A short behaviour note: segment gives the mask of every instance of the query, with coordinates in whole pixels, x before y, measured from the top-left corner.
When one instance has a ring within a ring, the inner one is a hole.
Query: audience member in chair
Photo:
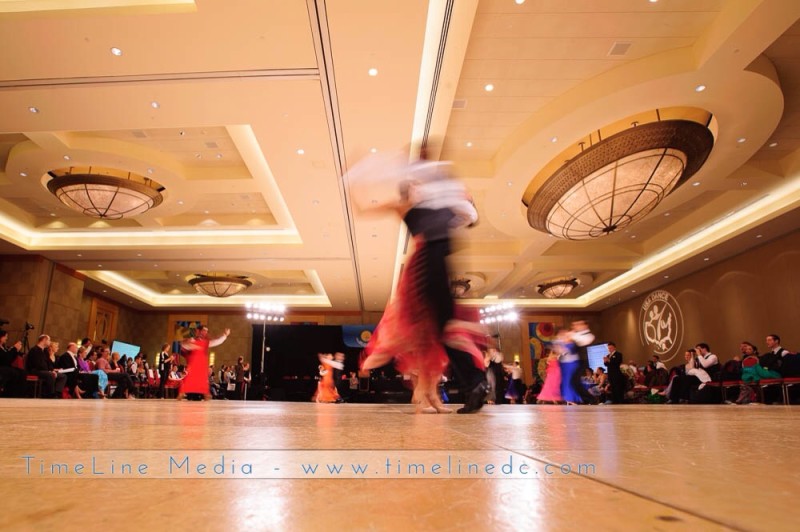
[[[60,397],[66,382],[66,376],[56,371],[55,366],[50,358],[49,350],[51,342],[49,335],[41,335],[38,339],[37,344],[29,351],[26,361],[26,369],[28,374],[37,376],[42,382],[42,393],[44,397],[53,398]]]
[[[698,343],[695,348],[697,353],[696,363],[698,369],[701,368],[710,376],[711,380],[718,380],[721,372],[721,367],[717,355],[711,353],[709,345],[705,343]]]
[[[133,387],[133,383],[129,376],[122,370],[117,362],[115,370],[111,365],[114,360],[118,361],[120,357],[116,352],[110,357],[113,361],[109,361],[109,347],[100,347],[98,350],[98,359],[96,365],[96,369],[104,371],[107,375],[108,379],[116,384],[116,388],[111,398],[126,398],[133,399],[134,395],[130,395],[130,391]]]
[[[24,396],[26,383],[26,374],[22,366],[21,341],[10,347],[6,345],[8,338],[8,334],[5,330],[0,330],[0,387],[5,397],[19,397]]]

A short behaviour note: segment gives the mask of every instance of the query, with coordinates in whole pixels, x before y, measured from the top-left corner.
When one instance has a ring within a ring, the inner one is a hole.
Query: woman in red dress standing
[[[211,400],[208,377],[209,357],[209,348],[218,346],[226,340],[230,333],[230,329],[225,329],[223,335],[213,340],[208,340],[208,328],[203,325],[199,325],[196,330],[196,336],[182,342],[181,347],[187,362],[187,374],[181,385],[180,392],[177,398],[179,400],[183,399],[187,393],[201,394],[205,400]]]

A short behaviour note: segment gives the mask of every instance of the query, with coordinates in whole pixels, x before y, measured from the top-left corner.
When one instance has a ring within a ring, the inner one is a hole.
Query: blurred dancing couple
[[[367,357],[361,367],[366,370],[378,368],[393,361],[400,372],[411,375],[415,385],[413,400],[416,404],[418,413],[450,413],[439,398],[438,385],[448,365],[464,393],[465,405],[456,411],[460,414],[474,413],[482,408],[487,392],[487,387],[480,345],[485,341],[485,332],[477,320],[477,313],[456,305],[451,290],[447,258],[451,251],[451,231],[477,223],[478,215],[462,184],[451,177],[448,163],[427,160],[427,150],[422,147],[419,161],[391,171],[382,166],[376,180],[396,186],[396,197],[378,206],[368,205],[369,209],[380,208],[397,212],[406,225],[414,240],[414,251],[403,270],[395,296],[389,304],[366,349]],[[373,179],[366,177],[356,184],[356,188],[371,186]]]

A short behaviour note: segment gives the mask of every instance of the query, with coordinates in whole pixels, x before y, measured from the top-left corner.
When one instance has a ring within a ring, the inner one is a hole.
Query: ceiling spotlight
[[[473,143],[471,142],[466,142],[465,146],[469,148],[473,146]]]
[[[177,203],[179,204],[177,205],[182,205],[185,203],[181,200],[180,199]]]
[[[148,168],[147,171],[148,174],[153,174],[154,171],[153,168]]]
[[[491,84],[487,84],[483,87],[486,92],[490,92],[494,90],[494,85],[490,83]]]
[[[664,275],[665,280],[666,279],[669,279],[670,276],[668,275]]]
[[[370,152],[374,154],[375,153],[377,153],[377,148],[372,148],[371,147]]]
[[[711,258],[707,257],[703,259],[705,261],[709,261],[710,259]]]
[[[152,108],[157,109],[161,108],[159,102],[155,101],[152,101],[150,104]]]
[[[64,154],[63,159],[67,161],[71,160],[71,157],[69,155],[65,155]]]
[[[18,174],[22,177],[27,177],[28,174],[27,173],[23,171]]]
[[[39,113],[39,109],[37,107],[31,106],[27,109],[32,113],[35,114]]]
[[[700,185],[701,183],[698,181],[694,182],[691,184],[696,187]]]
[[[378,69],[376,68],[370,68],[368,71],[369,76],[374,77],[378,75]]]
[[[665,218],[666,217],[668,217],[672,214],[668,212],[666,213],[664,213]]]
[[[521,5],[526,1],[524,0],[515,0],[515,2],[517,5]]]
[[[555,136],[550,139],[550,140],[552,143],[556,143],[558,140],[559,139]]]
[[[303,155],[305,153],[304,149],[297,149],[296,152],[299,155]]]
[[[771,148],[775,148],[774,147],[778,146],[778,142],[773,142],[769,144],[770,149]]]
[[[121,49],[117,47],[112,47],[110,50],[111,54],[115,56],[121,56],[123,53]]]
[[[762,234],[758,234],[757,236],[756,234],[756,238],[762,238],[763,236]]]
[[[741,143],[739,144],[746,142],[746,138],[745,137],[741,137],[737,139],[737,143]]]
[[[217,153],[215,157],[218,159],[222,159],[222,157],[223,157],[221,153]]]
[[[703,92],[705,89],[706,91],[706,86],[702,84],[695,86],[695,91],[698,92]]]

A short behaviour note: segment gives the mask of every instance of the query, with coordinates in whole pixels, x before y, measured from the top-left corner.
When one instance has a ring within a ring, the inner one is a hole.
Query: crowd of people
[[[21,341],[9,345],[7,332],[0,329],[0,395],[7,397],[24,397],[29,394],[29,385],[33,384],[43,398],[123,398],[150,397],[167,398],[170,391],[175,390],[176,398],[181,399],[192,396],[204,399],[224,399],[243,398],[247,384],[251,381],[250,367],[241,356],[235,366],[222,366],[216,381],[214,368],[208,364],[207,348],[223,342],[229,332],[214,340],[207,340],[207,329],[200,325],[197,336],[182,343],[181,349],[187,364],[179,364],[179,357],[171,352],[170,344],[163,344],[153,368],[142,352],[132,358],[112,351],[106,342],[94,346],[88,337],[79,342],[69,342],[64,349],[47,334],[39,335],[35,345],[26,352]]]

